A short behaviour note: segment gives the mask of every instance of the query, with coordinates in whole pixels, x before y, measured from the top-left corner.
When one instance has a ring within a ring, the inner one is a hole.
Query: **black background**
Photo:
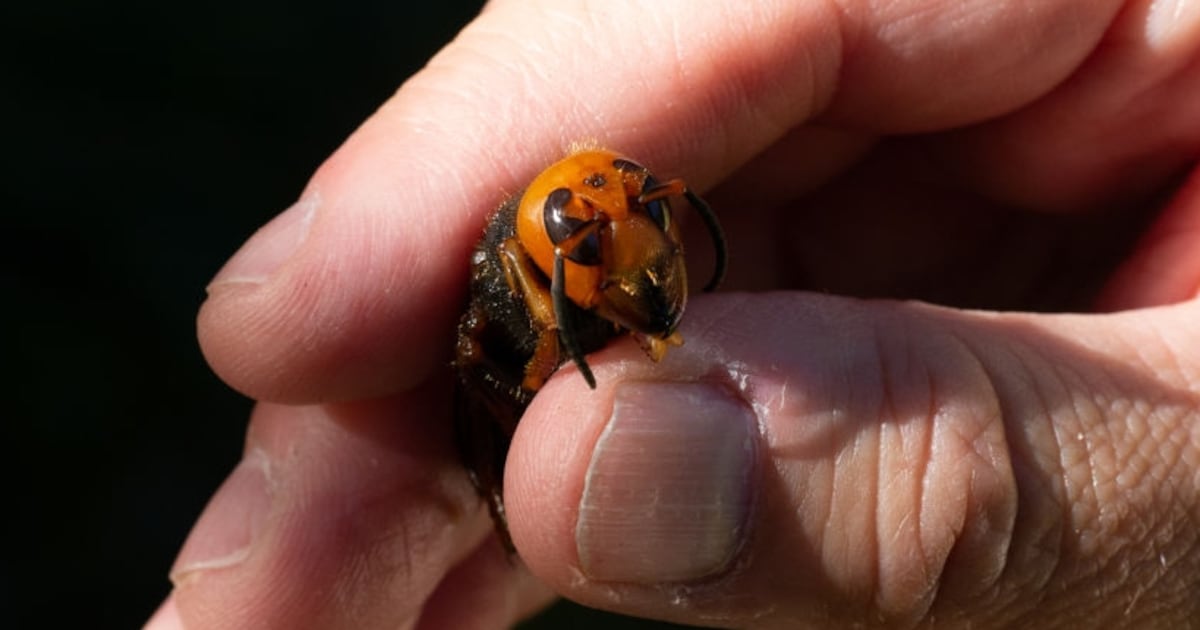
[[[350,132],[479,11],[480,1],[414,5],[397,2],[286,3],[261,0],[253,3],[13,3],[0,9],[3,133],[3,225],[0,231],[6,400],[2,424],[7,497],[1,529],[7,548],[0,562],[0,618],[6,627],[139,627],[169,592],[166,572],[196,516],[238,458],[250,402],[223,385],[206,367],[195,340],[194,317],[209,278],[246,237],[296,198],[312,171]],[[599,627],[660,627],[560,605],[528,627],[577,627],[585,619]]]

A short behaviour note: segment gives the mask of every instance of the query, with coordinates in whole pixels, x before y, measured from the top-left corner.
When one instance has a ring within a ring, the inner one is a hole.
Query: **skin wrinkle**
[[[840,468],[843,458],[839,450],[832,450],[835,454],[832,466],[833,470],[830,474],[830,489],[827,494],[828,498],[826,503],[827,509],[825,513],[826,518],[823,519],[820,534],[820,540],[814,542],[823,561],[832,540],[831,530],[833,518],[828,518],[835,513],[834,506],[839,502],[839,486],[835,472]],[[796,511],[798,523],[804,523],[807,515],[802,506],[798,506]],[[830,441],[834,441],[834,437],[830,435]]]
[[[1031,439],[1019,436],[1012,393],[1007,392],[999,375],[1005,369],[984,359],[990,355],[976,348],[968,337],[959,337],[972,351],[971,355],[980,359],[980,365],[995,396],[1004,429],[1005,440],[1008,445],[1017,497],[1023,494],[1041,494],[1037,488],[1022,487],[1022,483],[1047,478],[1061,478],[1061,462],[1057,471],[1046,471],[1048,475],[1038,475],[1037,470],[1043,467],[1034,461],[1024,461],[1024,457],[1037,455],[1033,452],[1025,453],[1026,445]],[[1027,572],[1026,559],[1013,556],[1029,550],[1016,543],[1034,546],[1039,539],[1024,541],[1019,538],[1024,532],[1016,525],[1021,522],[1022,505],[1018,498],[1014,515],[1014,525],[1006,551],[1002,570],[997,575],[998,583],[1013,582],[1015,572],[1025,572],[1033,582],[1016,582],[1018,589],[1014,589],[1014,594],[1020,592],[1020,586],[1025,586],[1026,595],[1032,595],[1033,601],[1022,600],[1026,606],[1036,607],[1044,596],[1044,587],[1054,579],[1062,562],[1061,550],[1069,534],[1065,527],[1056,527],[1059,542],[1051,554],[1051,565],[1039,575]],[[1016,363],[1017,370],[1010,370],[1006,376],[1010,379],[1016,377],[1025,385],[1024,390],[1035,397],[1043,418],[1049,418],[1046,400],[1040,396],[1038,388],[1032,386],[1037,380],[1022,353],[1023,345],[1012,344],[996,347],[996,352]],[[1061,504],[1060,497],[1055,497],[1055,503]],[[1021,618],[1020,612],[1013,617]],[[1027,532],[1036,535],[1037,531]]]
[[[1182,507],[1190,504],[1194,500],[1181,494],[1182,487],[1174,481],[1164,485],[1160,484],[1155,499],[1158,503],[1176,506],[1152,527],[1147,527],[1141,538],[1146,539],[1148,534],[1154,537],[1143,541],[1156,551],[1160,562],[1154,565],[1155,572],[1152,577],[1154,582],[1167,573],[1167,564],[1174,564],[1182,555],[1168,561],[1167,556],[1173,544],[1178,544],[1179,532],[1196,532],[1197,516]],[[1177,467],[1185,464],[1180,456],[1182,448],[1168,448],[1179,440],[1170,439],[1169,435],[1152,435],[1152,442],[1163,446],[1152,451],[1147,458],[1158,462],[1158,467],[1151,465],[1142,477],[1152,482],[1158,478],[1171,480],[1179,478],[1172,471]],[[1171,417],[1159,417],[1160,422],[1172,423],[1181,433],[1188,422]],[[1187,553],[1187,548],[1196,546],[1196,537],[1193,533],[1192,539],[1186,543],[1183,554]],[[1150,417],[1148,424],[1153,427],[1159,424],[1154,417]],[[1186,417],[1187,411],[1181,410],[1179,417]],[[1156,416],[1167,416],[1167,413],[1155,413]]]
[[[883,480],[887,434],[900,420],[897,414],[893,392],[893,380],[888,361],[889,354],[882,343],[888,337],[880,331],[880,326],[872,326],[873,343],[877,360],[882,397],[878,416],[876,450],[872,460],[875,470],[872,496],[876,499],[873,503],[874,516],[873,521],[875,527],[873,540],[875,560],[869,582],[873,586],[872,601],[876,607],[884,611],[890,610],[886,600],[882,574],[885,561],[884,555],[885,549],[881,542],[886,538],[883,529],[885,515],[881,489],[887,487]]]
[[[1149,534],[1163,529],[1159,523],[1154,523],[1154,527],[1145,529],[1145,532],[1141,532],[1140,539],[1150,543],[1156,551],[1160,562],[1147,565],[1143,565],[1135,579],[1138,588],[1130,600],[1123,613],[1129,615],[1143,594],[1157,589],[1153,587],[1167,574],[1163,561],[1162,540],[1146,540]],[[1174,490],[1173,486],[1170,490]]]
[[[1131,531],[1129,519],[1143,516],[1137,505],[1129,505],[1116,516],[1119,520],[1111,521],[1108,527],[1109,533],[1120,534],[1122,530],[1129,532],[1126,536],[1135,544],[1147,534],[1161,529],[1161,523],[1149,524]],[[1085,463],[1089,463],[1089,486],[1094,494],[1091,500],[1105,496],[1107,485],[1098,475],[1098,471],[1104,464],[1095,458],[1101,453],[1099,447],[1094,443],[1088,443]],[[1122,566],[1128,566],[1125,570],[1144,571],[1144,563],[1137,562],[1138,557],[1132,557],[1126,544],[1122,544],[1115,554],[1107,554],[1111,561],[1102,563],[1092,569],[1102,569],[1107,565],[1109,571]],[[1055,378],[1045,382],[1080,385],[1095,380],[1086,378],[1086,374],[1072,372],[1068,374],[1061,371],[1062,366],[1042,361],[1039,353],[1034,353],[1033,357],[1046,368],[1054,370]],[[1100,401],[1094,400],[1087,401],[1072,397],[1073,404],[1069,410],[1080,419],[1087,417],[1089,413],[1095,415],[1099,413]],[[1121,381],[1114,375],[1110,374],[1104,365],[1100,364],[1094,368],[1102,371],[1106,387],[1110,389]],[[1054,394],[1042,387],[1035,391],[1042,407],[1048,411],[1052,411],[1048,405],[1048,397],[1053,398]],[[1119,447],[1122,443],[1140,440],[1142,436],[1133,435],[1127,438],[1114,434],[1110,438],[1110,444]],[[1146,422],[1129,424],[1122,423],[1110,428],[1128,427],[1129,431],[1139,432],[1146,430]],[[1138,456],[1146,458],[1157,456],[1171,457],[1170,451],[1159,448]],[[1171,477],[1165,473],[1155,473],[1152,468],[1145,474],[1139,475],[1139,479],[1146,480],[1162,477]],[[1027,366],[1031,358],[1024,353],[1018,352],[1025,370],[1032,373],[1040,371]],[[1122,496],[1136,497],[1137,484],[1128,488],[1134,492],[1127,492],[1123,489],[1112,489],[1116,492],[1121,492]],[[1064,430],[1061,434],[1055,435],[1061,448],[1069,431]],[[1118,471],[1126,465],[1118,457],[1111,467]],[[1106,534],[1097,539],[1110,544],[1114,538]],[[1064,528],[1064,542],[1070,542],[1070,528]],[[1079,390],[1076,386],[1067,388],[1067,392]],[[1060,465],[1066,464],[1070,459],[1060,459]],[[1115,408],[1120,407],[1117,400],[1111,405]],[[1148,426],[1155,426],[1156,421],[1150,420]],[[1020,450],[1013,450],[1015,455],[1020,456]],[[1088,568],[1077,566],[1076,571]],[[1061,417],[1062,409],[1058,409],[1058,417]],[[1161,406],[1156,404],[1155,409],[1161,409]],[[1125,596],[1133,596],[1127,591]],[[1158,469],[1167,468],[1161,465]],[[1071,493],[1078,493],[1075,489]],[[1170,422],[1168,419],[1161,422]],[[1102,524],[1105,521],[1096,521]],[[1068,584],[1075,581],[1071,579]],[[1075,439],[1073,434],[1070,439]],[[1064,576],[1059,575],[1059,580]]]
[[[940,577],[946,573],[946,562],[952,555],[956,545],[952,544],[943,558],[935,559],[926,544],[926,518],[934,518],[927,513],[930,509],[929,486],[931,479],[931,465],[933,461],[935,436],[939,430],[942,416],[938,408],[939,395],[936,381],[930,374],[926,364],[926,380],[930,386],[929,407],[926,412],[931,426],[925,433],[921,447],[919,483],[917,485],[916,504],[913,508],[918,515],[915,525],[916,530],[915,534],[918,555],[925,561],[923,569],[932,591],[928,597],[925,612],[926,616],[936,604],[940,590]],[[962,530],[961,524],[955,537],[957,541]]]
[[[847,36],[849,30],[847,16],[843,6],[839,0],[825,0],[826,9],[824,13],[834,17],[827,21],[835,27],[826,31],[826,36],[833,39],[834,43],[828,48],[835,55],[830,61],[830,65],[824,98],[820,99],[816,98],[816,89],[812,90],[813,97],[808,104],[815,120],[822,114],[835,99],[843,82],[845,63],[847,57],[851,52],[851,45],[852,39]],[[810,67],[815,68],[816,64],[811,61],[807,54],[805,58]],[[816,73],[813,73],[815,87]]]
[[[912,340],[918,338],[919,331],[914,330],[913,320],[903,319],[905,333],[899,336],[904,342],[906,374],[911,374],[918,370],[922,387],[918,390],[910,384],[912,388],[925,394],[925,406],[923,412],[907,420],[910,427],[917,427],[922,422],[928,428],[917,432],[923,436],[922,444],[930,444],[935,434],[937,418],[936,411],[936,399],[934,377],[925,361],[919,360],[923,353],[915,351]],[[920,568],[927,580],[926,591],[934,587],[932,581],[928,580],[930,562],[924,551],[922,533],[919,529],[913,533],[914,543],[920,546],[919,555],[924,561]],[[918,475],[914,474],[908,480],[916,492],[916,503],[910,506],[911,512],[905,515],[905,520],[909,519],[912,513],[920,513],[922,484],[915,484]],[[917,458],[915,462],[922,470],[927,469],[930,460]],[[925,608],[922,614],[927,614],[929,605],[932,601],[932,597],[923,597]],[[917,365],[914,371],[913,367],[914,361]]]
[[[807,125],[818,119],[834,100],[842,83],[841,79],[847,55],[845,33],[845,15],[833,0],[827,0],[821,15],[832,16],[825,20],[827,25],[832,23],[835,28],[827,28],[822,32],[829,44],[823,52],[831,56],[824,58],[824,65],[820,62],[823,58],[816,55],[814,50],[808,47],[802,48],[802,57],[808,79],[808,91],[809,99],[803,104],[809,115]],[[781,124],[787,121],[780,119]]]
[[[923,516],[918,522],[918,539],[922,547],[922,556],[935,569],[930,572],[935,584],[935,591],[930,598],[929,611],[935,610],[943,593],[941,588],[942,578],[948,574],[951,560],[958,556],[967,526],[966,517],[960,524],[942,562],[938,567],[924,547],[925,514],[929,504],[928,494],[930,481],[930,467],[926,465],[920,488],[920,504]],[[948,341],[952,342],[957,354],[971,360],[978,371],[984,373],[983,362],[979,357],[953,328],[942,333]],[[924,461],[933,462],[935,456],[934,442],[937,432],[942,430],[940,425],[947,421],[940,411],[931,406],[930,412],[932,425],[923,454]],[[995,384],[989,379],[985,379],[985,383],[988,387],[991,400],[995,400],[996,396]],[[1004,572],[1003,563],[995,576],[997,581]],[[935,389],[932,400],[939,400]],[[969,493],[967,499],[969,503],[972,498]],[[987,586],[994,587],[995,581]],[[1012,536],[1010,525],[1008,535]]]
[[[885,455],[885,444],[889,430],[893,428],[898,420],[896,413],[886,354],[882,347],[882,337],[877,327],[873,327],[873,335],[882,395],[878,417],[878,424],[874,431],[876,437],[875,444],[875,452],[871,460],[874,470],[871,489],[873,516],[874,534],[870,541],[874,548],[874,561],[869,578],[871,600],[878,609],[888,611],[882,579],[882,572],[885,561],[883,555],[885,551],[882,542],[885,538],[883,528],[885,506],[882,497],[881,489],[887,487],[883,480]]]
[[[686,125],[715,130],[700,134],[679,134],[678,141],[687,154],[706,153],[727,156],[720,172],[731,172],[751,154],[739,148],[745,141],[736,131],[748,125],[768,131],[757,134],[765,145],[781,137],[794,126],[797,119],[795,102],[799,92],[815,100],[818,88],[830,82],[819,80],[814,70],[818,65],[806,57],[808,72],[799,72],[793,58],[785,65],[773,64],[773,71],[758,70],[753,62],[767,53],[757,49],[743,56],[725,56],[713,58],[709,64],[700,64],[683,52],[688,41],[676,35],[673,58],[678,66],[672,74],[680,83],[679,90],[692,94],[707,94],[705,102],[694,106]],[[750,25],[734,40],[743,41],[749,46],[771,45],[782,46],[789,42],[758,42],[755,37],[754,21],[749,19]],[[798,32],[806,32],[805,27],[822,22],[810,16],[816,9],[808,8],[804,14],[795,18]],[[748,22],[745,15],[739,13],[730,17],[728,21],[736,25]],[[692,177],[700,190],[711,177]],[[759,21],[774,20],[792,15],[765,15]],[[808,85],[808,91],[800,90],[796,85]],[[703,69],[705,72],[689,72],[689,69]],[[728,120],[739,120],[737,124],[730,126]],[[792,95],[785,100],[777,95]],[[678,24],[674,22],[671,31],[675,31]],[[738,43],[730,42],[725,49]]]
[[[979,460],[970,462],[970,473],[965,482],[964,506],[973,505],[979,499],[972,495],[978,484],[979,466],[994,470],[995,464],[983,455],[985,450],[991,452],[991,447],[985,449],[977,443],[983,437],[986,425],[970,425],[975,428],[971,434],[964,434],[956,430],[957,424],[948,425],[954,418],[945,411],[945,405],[937,403],[944,398],[937,384],[937,379],[928,368],[928,363],[921,363],[925,368],[925,381],[928,385],[928,403],[925,413],[931,429],[926,431],[921,450],[921,482],[918,487],[918,504],[913,508],[923,514],[932,506],[926,494],[930,478],[930,464],[934,459],[935,442],[940,432],[945,431],[942,440],[958,440],[967,452],[973,454]],[[924,517],[918,520],[917,544],[921,546],[919,550],[929,582],[929,591],[924,616],[938,603],[940,581],[945,574],[970,525],[970,513],[964,510],[952,531],[953,540],[942,557],[934,557],[934,552],[925,548],[926,534],[923,528]],[[961,340],[960,336],[950,333],[941,336],[951,344],[957,355],[967,357],[978,366],[980,361]],[[996,579],[1002,571],[1002,567],[989,578]],[[972,593],[982,592],[982,588],[975,588]]]
[[[1164,478],[1172,480],[1187,478],[1187,473],[1196,469],[1195,462],[1189,462],[1185,454],[1188,453],[1188,443],[1187,426],[1195,426],[1200,420],[1200,414],[1181,408],[1170,408],[1153,414],[1157,417],[1149,420],[1151,427],[1151,443],[1166,445],[1153,451],[1153,455],[1159,458],[1158,462]],[[1172,481],[1170,487],[1174,504],[1187,505],[1193,498],[1181,494],[1179,483]],[[1165,434],[1158,428],[1163,426],[1174,427],[1173,431],[1168,429]]]
[[[1085,543],[1086,530],[1078,526],[1079,520],[1078,511],[1086,507],[1095,511],[1094,471],[1091,466],[1091,447],[1086,447],[1082,461],[1088,467],[1085,485],[1093,491],[1091,505],[1087,504],[1087,493],[1081,492],[1074,473],[1075,463],[1069,461],[1067,445],[1073,442],[1076,435],[1083,434],[1085,439],[1089,437],[1081,427],[1082,422],[1076,407],[1077,397],[1070,396],[1071,407],[1069,416],[1055,409],[1049,402],[1050,395],[1043,389],[1049,385],[1057,384],[1066,392],[1071,391],[1058,373],[1061,366],[1042,357],[1036,348],[1028,348],[1053,379],[1043,376],[1034,380],[1038,402],[1049,423],[1057,457],[1058,471],[1066,501],[1062,506],[1061,523],[1060,558],[1051,577],[1070,585],[1078,576],[1062,576],[1063,563],[1061,556],[1073,552],[1078,555]],[[1068,423],[1068,418],[1074,418],[1074,423]]]
[[[1093,520],[1077,513],[1080,509],[1086,509],[1098,526],[1102,525],[1104,504],[1099,498],[1105,494],[1101,487],[1095,462],[1098,448],[1089,429],[1103,424],[1096,422],[1087,423],[1084,419],[1095,414],[1088,414],[1089,401],[1077,395],[1069,395],[1071,407],[1066,414],[1048,410],[1055,430],[1055,439],[1063,470],[1068,472],[1064,479],[1067,484],[1068,495],[1076,495],[1080,500],[1068,502],[1073,506],[1068,521],[1076,532],[1081,549],[1088,544],[1088,528],[1079,526],[1081,522],[1089,522]],[[1084,380],[1068,366],[1044,359],[1044,363],[1049,367],[1056,383],[1066,392],[1082,391],[1079,386]],[[1077,461],[1069,461],[1068,456],[1074,452],[1077,436],[1083,436],[1083,451]],[[1081,480],[1069,473],[1082,465],[1086,469],[1085,478]],[[1090,531],[1093,536],[1099,535],[1100,526]],[[1042,378],[1042,384],[1052,383]],[[1082,553],[1090,554],[1085,547]]]
[[[879,528],[882,506],[879,480],[881,461],[878,455],[880,451],[882,439],[881,430],[877,429],[869,432],[862,432],[855,447],[856,452],[864,450],[862,442],[869,442],[868,450],[874,454],[870,461],[875,474],[868,477],[870,483],[866,489],[866,502],[870,505],[874,515],[866,544],[870,549],[864,556],[875,558],[875,562],[869,567],[870,579],[865,595],[871,601],[878,603],[882,601],[882,593],[880,577],[881,535]],[[863,455],[857,455],[849,460],[852,464],[854,459],[860,459]]]
[[[995,470],[995,462],[984,456],[978,440],[984,437],[985,426],[980,426],[974,434],[965,434],[957,430],[955,426],[947,426],[943,429],[949,434],[943,440],[955,440],[964,446],[967,456],[972,457],[970,472],[966,481],[962,503],[964,509],[953,529],[954,542],[946,553],[946,557],[940,559],[941,567],[937,572],[937,577],[944,577],[949,573],[950,561],[958,550],[960,542],[966,538],[968,532],[973,532],[971,516],[982,518],[990,527],[995,527],[996,523],[991,521],[988,514],[979,514],[978,510],[971,507],[982,508],[982,497],[977,497],[976,492],[979,482],[979,470],[983,468]],[[935,424],[946,425],[955,420],[953,415],[938,414],[934,420]],[[981,556],[990,556],[991,548],[980,548],[975,552]],[[995,580],[1003,573],[1003,564],[989,576]],[[1012,534],[1012,523],[1001,523],[1006,529],[1008,535]],[[973,595],[979,592],[982,588],[977,587],[972,590]],[[929,457],[931,462],[937,456],[930,452]],[[968,570],[968,575],[977,575],[975,571]],[[942,432],[943,428],[935,428],[936,432]],[[994,586],[994,580],[987,586]],[[1007,548],[1007,543],[1002,545]]]
[[[857,51],[857,45],[863,35],[866,23],[861,17],[864,12],[861,1],[849,0],[826,0],[826,4],[837,17],[834,21],[837,27],[838,36],[836,50],[840,53],[834,80],[831,84],[830,98],[838,93],[838,87],[842,85],[844,76],[845,60],[852,57]]]
[[[1119,558],[1127,543],[1138,543],[1155,524],[1144,518],[1154,514],[1137,509],[1139,488],[1146,477],[1136,474],[1137,469],[1147,470],[1148,460],[1138,452],[1137,444],[1147,433],[1146,417],[1133,414],[1104,421],[1105,416],[1100,410],[1106,406],[1099,393],[1096,400],[1081,400],[1084,410],[1095,414],[1096,419],[1085,433],[1085,443],[1092,483],[1093,499],[1097,506],[1096,539],[1107,544],[1099,563],[1104,566]],[[1101,367],[1099,377],[1108,381],[1103,383],[1103,387],[1117,389],[1107,370]],[[1117,496],[1131,497],[1131,504],[1112,500]],[[1107,478],[1100,473],[1107,470],[1115,473]]]
[[[877,33],[880,39],[894,45],[898,54],[903,57],[911,57],[915,51],[902,45],[913,47],[917,42],[909,41],[904,35],[927,27],[929,22],[940,23],[947,8],[945,3],[930,2],[926,4],[910,3],[884,2],[868,0],[867,4],[873,5],[866,11],[871,14],[880,13],[887,17],[886,22],[881,25]],[[962,17],[948,19],[944,23],[949,26],[956,27],[964,21]],[[891,13],[891,8],[898,6],[908,9],[904,14]],[[949,9],[953,11],[959,9],[956,2]],[[882,8],[879,4],[884,4],[888,8]]]
[[[893,394],[893,381],[887,360],[889,355],[884,344],[889,335],[880,330],[881,326],[877,323],[871,327],[872,342],[878,375],[877,377],[882,398],[879,402],[878,425],[874,432],[876,436],[876,451],[871,461],[875,469],[873,483],[869,494],[873,511],[874,537],[868,542],[873,548],[874,562],[869,580],[871,601],[881,610],[889,610],[885,604],[881,573],[884,562],[882,541],[883,504],[880,491],[882,483],[884,452],[884,433],[889,425],[898,421]]]

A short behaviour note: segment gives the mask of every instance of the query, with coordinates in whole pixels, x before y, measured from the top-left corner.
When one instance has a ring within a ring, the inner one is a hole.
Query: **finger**
[[[1109,207],[1156,191],[1165,181],[1191,168],[1200,156],[1200,119],[1193,113],[1200,98],[1200,5],[1182,0],[1150,1],[1128,2],[1089,57],[1067,81],[1041,100],[1012,115],[933,141],[928,148],[932,160],[971,188],[986,192],[994,200],[1023,207],[1072,210],[1100,205]]]
[[[549,604],[556,596],[551,590],[519,566],[519,559],[512,557],[495,537],[491,537],[469,557],[452,570],[441,583],[426,605],[417,628],[437,630],[448,628],[467,630],[474,628],[486,629],[510,627]]]
[[[686,343],[656,366],[625,342],[591,357],[600,388],[591,393],[570,367],[552,379],[536,398],[517,429],[505,482],[509,520],[516,547],[533,572],[567,597],[609,610],[691,624],[739,627],[834,627],[871,624],[908,626],[933,620],[950,625],[1097,625],[1106,618],[1167,627],[1194,618],[1198,588],[1195,519],[1200,513],[1194,463],[1200,460],[1200,339],[1195,326],[1198,303],[1111,316],[1040,316],[958,312],[916,303],[868,302],[794,294],[709,296],[698,300],[682,330]]]
[[[226,382],[255,398],[292,402],[369,397],[409,386],[446,362],[452,324],[463,297],[467,255],[488,213],[576,140],[589,139],[630,153],[668,176],[683,175],[695,189],[706,188],[814,114],[881,132],[943,127],[994,116],[1045,93],[1088,53],[1109,20],[1116,4],[1064,1],[1006,5],[980,0],[930,10],[917,0],[888,4],[888,11],[838,11],[833,3],[762,2],[696,6],[682,1],[608,3],[602,10],[583,2],[496,2],[410,81],[322,166],[298,203],[253,237],[214,279],[199,317],[199,335],[206,357]],[[929,90],[931,76],[955,83],[955,90]],[[589,47],[603,41],[603,64]],[[1003,77],[1004,90],[993,90],[997,75]]]
[[[414,627],[421,616],[426,602],[449,571],[490,535],[490,526],[450,446],[444,422],[430,422],[442,413],[433,402],[448,392],[415,391],[395,399],[333,407],[288,407],[260,404],[251,422],[244,459],[218,492],[195,527],[172,569],[174,607],[187,628]],[[500,569],[490,575],[502,583],[494,589],[516,588],[517,582],[504,587]],[[483,608],[480,614],[505,612]]]

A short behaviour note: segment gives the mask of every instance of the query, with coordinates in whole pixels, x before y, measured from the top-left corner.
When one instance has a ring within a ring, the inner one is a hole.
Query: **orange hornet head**
[[[711,209],[679,180],[660,183],[647,169],[613,151],[591,150],[574,154],[544,170],[529,186],[520,201],[517,223],[517,238],[538,267],[551,279],[551,293],[562,342],[588,379],[590,374],[578,353],[564,305],[567,300],[637,334],[653,358],[661,358],[667,343],[679,343],[675,333],[687,299],[686,269],[679,231],[672,217],[668,197],[685,195],[709,227],[717,250],[718,268],[706,291],[716,287],[726,267],[724,240]]]

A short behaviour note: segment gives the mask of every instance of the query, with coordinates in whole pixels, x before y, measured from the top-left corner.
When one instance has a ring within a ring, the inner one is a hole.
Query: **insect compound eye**
[[[632,161],[622,158],[618,158],[613,161],[613,167],[623,173],[642,177],[641,194],[659,188],[660,184],[646,168]],[[654,199],[644,204],[645,211],[662,231],[667,231],[670,224],[670,209],[665,197]]]
[[[597,266],[601,264],[599,237],[599,231],[594,228],[595,220],[590,221],[566,215],[564,210],[574,196],[568,188],[557,188],[548,195],[543,209],[544,223],[547,235],[552,243],[557,246],[575,240],[571,246],[565,249],[565,257],[580,265]],[[586,230],[587,234],[577,236]]]
[[[668,203],[666,197],[663,197],[646,202],[644,206],[647,213],[660,229],[666,232],[670,225],[670,212]],[[653,190],[659,186],[659,182],[651,175],[647,173],[643,186],[643,192]]]

